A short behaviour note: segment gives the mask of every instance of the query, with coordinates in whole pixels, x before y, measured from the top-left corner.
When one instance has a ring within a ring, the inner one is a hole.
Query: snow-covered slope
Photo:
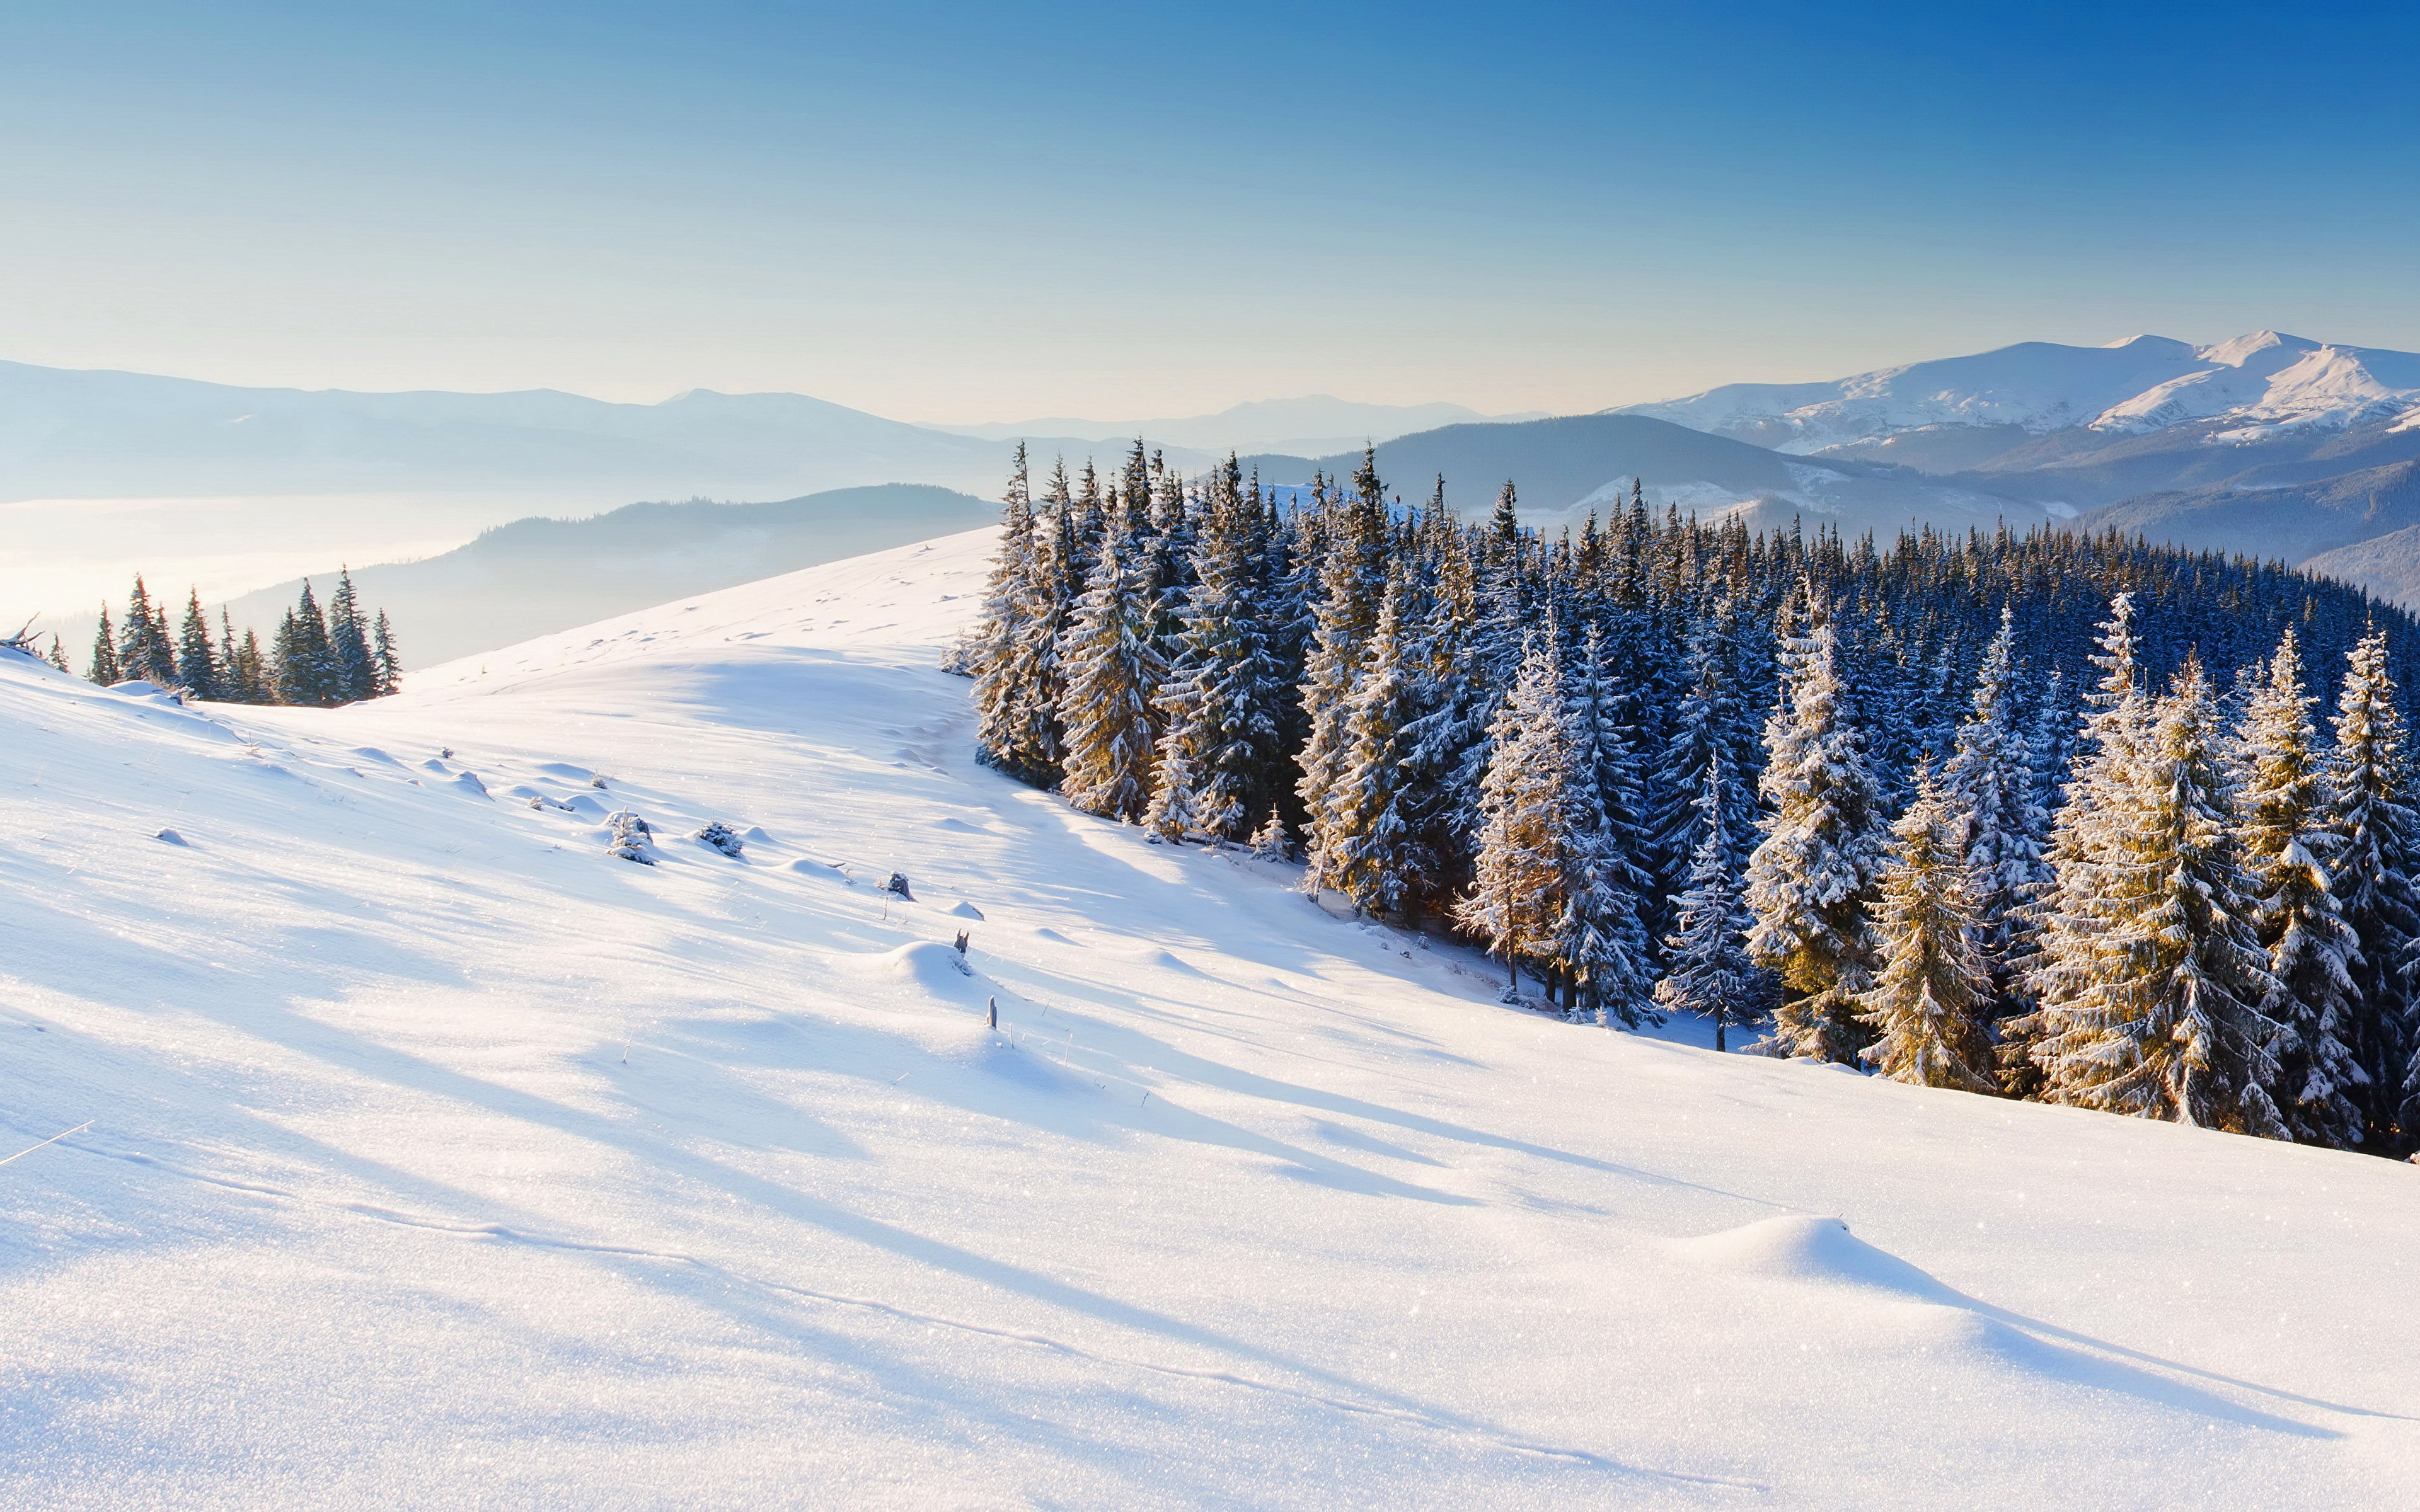
[[[2373,1159],[1948,1093],[1556,1022],[1497,1005],[1483,963],[1319,910],[1269,864],[1154,847],[970,763],[965,685],[932,669],[980,589],[981,532],[736,588],[417,676],[402,698],[340,711],[178,710],[1,657],[0,1123],[23,1145],[88,1125],[1,1168],[0,1283],[11,1325],[0,1439],[0,1503],[11,1506],[1493,1507],[2392,1506],[2420,1476],[2420,1171]],[[657,867],[608,858],[600,821],[625,804],[654,825]],[[681,838],[715,816],[754,835],[737,860]]]
[[[2095,348],[2029,342],[1980,354],[1902,365],[1823,383],[1727,385],[1690,397],[1620,409],[1803,455],[1934,427],[2009,427],[2028,436],[2078,427],[2109,434],[2138,434],[2186,422],[2222,420],[2237,423],[2212,440],[2256,440],[2287,426],[2347,427],[2420,412],[2420,354],[2333,345],[2263,331],[2205,347],[2146,334]]]

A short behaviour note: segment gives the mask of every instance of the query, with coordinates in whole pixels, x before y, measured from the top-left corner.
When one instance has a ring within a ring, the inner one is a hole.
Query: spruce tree
[[[194,699],[218,700],[225,696],[220,654],[212,646],[206,620],[199,605],[197,591],[189,591],[189,605],[183,621],[178,658],[178,681]]]
[[[1194,552],[1198,566],[1173,665],[1163,691],[1161,715],[1171,750],[1181,747],[1193,787],[1193,806],[1200,829],[1224,839],[1238,839],[1280,789],[1280,714],[1284,698],[1281,671],[1272,649],[1264,577],[1269,550],[1260,502],[1244,494],[1237,464],[1233,456],[1214,476]]]
[[[140,574],[136,575],[125,621],[122,625],[116,661],[122,678],[145,680],[163,688],[178,686],[174,647],[165,631],[164,615],[153,605]]]
[[[108,687],[126,680],[117,656],[115,633],[111,624],[108,607],[104,602],[101,608],[87,675],[90,681],[100,686]]]
[[[339,584],[328,606],[326,683],[323,695],[330,703],[344,703],[376,697],[378,673],[369,630],[348,568],[340,568]]]
[[[1071,805],[1085,811],[1128,821],[1140,820],[1153,794],[1157,740],[1152,718],[1154,701],[1164,670],[1153,641],[1147,563],[1114,521],[1106,533],[1090,585],[1065,632],[1061,655],[1067,675],[1058,717],[1065,732],[1062,789]]]
[[[1574,779],[1565,799],[1564,832],[1570,837],[1564,908],[1555,955],[1565,964],[1571,987],[1608,1027],[1616,1018],[1632,1027],[1662,1018],[1649,1008],[1653,978],[1641,904],[1656,886],[1647,865],[1650,851],[1641,817],[1641,785],[1628,730],[1621,721],[1615,671],[1608,663],[1600,629],[1591,624],[1584,634],[1578,662],[1566,687],[1566,713]]]
[[[1827,607],[1808,591],[1809,628],[1782,641],[1787,697],[1767,721],[1765,767],[1759,784],[1770,810],[1761,824],[1762,840],[1747,862],[1745,901],[1756,920],[1747,941],[1752,960],[1779,978],[1785,995],[1776,1014],[1774,1053],[1854,1064],[1869,1037],[1857,1013],[1856,997],[1869,986],[1878,944],[1867,912],[1882,865],[1883,829],[1879,786],[1865,758],[1863,737],[1845,711],[1837,631]]]
[[[2257,929],[2276,985],[2261,1011],[2283,1027],[2276,1047],[2280,1076],[2272,1092],[2294,1138],[2348,1149],[2365,1136],[2364,1116],[2357,1099],[2370,1079],[2353,1055],[2353,971],[2360,962],[2358,944],[2329,888],[2328,863],[2338,849],[2337,838],[2324,828],[2328,815],[2310,708],[2314,701],[2304,690],[2295,632],[2289,627],[2273,658],[2266,681],[2256,680],[2245,697],[2238,755],[2236,808],[2244,865],[2252,882]]]
[[[1686,887],[1680,896],[1675,931],[1666,941],[1667,974],[1656,984],[1653,996],[1668,1010],[1697,1014],[1714,1025],[1716,1051],[1727,1050],[1727,1029],[1760,1018],[1765,981],[1747,955],[1745,936],[1754,922],[1743,901],[1726,815],[1732,781],[1722,769],[1723,757],[1718,746],[1710,755],[1697,798],[1698,838]]]
[[[1358,907],[1388,914],[1400,913],[1428,875],[1432,859],[1422,841],[1418,816],[1407,810],[1419,701],[1416,671],[1406,661],[1403,587],[1392,583],[1386,590],[1357,684],[1347,700],[1342,729],[1342,761],[1323,799],[1313,835],[1309,885],[1343,891]]]
[[[2013,612],[2004,605],[1998,632],[1985,652],[1973,691],[1971,710],[1953,736],[1954,752],[1941,769],[1941,799],[1959,825],[1961,863],[1967,872],[1976,942],[1993,978],[1984,1013],[1995,1021],[2018,1011],[2019,974],[2015,963],[2024,947],[2029,912],[2049,879],[2037,839],[2044,821],[2035,808],[2033,765],[2017,713]]]
[[[2030,1051],[2044,1074],[2044,1101],[2273,1137],[2286,1132],[2268,1089],[2277,1079],[2272,1046],[2279,1028],[2258,1008],[2276,989],[2252,925],[2251,887],[2227,818],[2216,703],[2198,663],[2190,660],[2107,782],[2106,843],[2096,880],[2104,922],[2079,951],[2062,945],[2041,1012],[2041,1033]]]
[[[1563,911],[1561,890],[1566,872],[1565,796],[1573,779],[1560,672],[1552,628],[1530,638],[1515,682],[1491,725],[1491,753],[1481,784],[1474,880],[1455,914],[1460,924],[1483,937],[1491,952],[1501,954],[1508,967],[1508,996],[1517,993],[1519,963],[1551,949]]]
[[[46,660],[59,671],[73,673],[65,654],[58,636],[54,633],[51,638],[51,644]]]
[[[2334,841],[2332,891],[2356,943],[2351,1049],[2369,1084],[2363,1098],[2370,1148],[2397,1154],[2420,1140],[2420,1122],[2397,1107],[2414,1041],[2410,962],[2420,933],[2420,896],[2415,896],[2415,875],[2420,875],[2420,820],[2412,806],[2410,735],[2388,669],[2389,645],[2383,630],[2374,630],[2360,640],[2350,658],[2333,726],[2336,745],[2327,765],[2328,829]]]
[[[375,617],[372,635],[372,654],[375,671],[374,697],[388,697],[399,692],[402,671],[393,631],[385,611],[381,608]]]
[[[1264,822],[1253,832],[1249,842],[1253,855],[1260,859],[1274,861],[1287,861],[1293,858],[1294,847],[1292,839],[1287,832],[1280,807],[1273,804]]]
[[[1978,921],[1972,873],[1963,852],[1970,825],[1928,763],[1919,766],[1912,803],[1892,827],[1894,841],[1876,911],[1884,964],[1875,984],[1859,1000],[1863,1016],[1879,1037],[1863,1054],[1885,1076],[1916,1085],[1984,1093],[1999,1091],[1996,1058],[1986,1026],[1993,987],[1984,956],[1977,948]]]

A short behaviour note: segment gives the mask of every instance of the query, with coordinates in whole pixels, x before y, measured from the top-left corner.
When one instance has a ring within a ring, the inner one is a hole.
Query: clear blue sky
[[[1731,379],[1816,378],[2032,338],[2100,343],[2145,329],[2203,342],[2266,326],[2348,343],[2420,348],[2420,6],[1340,5],[139,4],[0,6],[0,358],[306,386],[563,389],[647,400],[688,387],[798,390],[910,420],[1175,414],[1295,393],[1567,411],[1676,393]]]

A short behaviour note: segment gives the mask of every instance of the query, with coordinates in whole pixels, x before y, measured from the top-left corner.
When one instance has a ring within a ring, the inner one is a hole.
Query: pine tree
[[[174,648],[166,634],[163,614],[153,606],[140,574],[136,575],[122,629],[116,660],[122,678],[147,681],[163,688],[178,686]]]
[[[1655,999],[1669,1011],[1695,1013],[1714,1025],[1716,1051],[1727,1050],[1727,1028],[1759,1019],[1766,986],[1748,956],[1745,938],[1753,922],[1742,898],[1726,816],[1732,781],[1724,771],[1719,746],[1710,754],[1698,795],[1698,839],[1685,890],[1680,895],[1676,930],[1666,941],[1667,974],[1654,987]]]
[[[127,680],[118,660],[116,644],[116,636],[111,624],[108,608],[105,602],[101,609],[99,624],[87,674],[89,681],[106,687]]]
[[[1066,733],[1062,789],[1070,803],[1081,810],[1129,821],[1140,819],[1152,796],[1158,734],[1151,723],[1154,699],[1164,670],[1153,642],[1147,565],[1122,529],[1108,530],[1090,585],[1067,627],[1061,654],[1068,677],[1058,715]]]
[[[50,664],[60,671],[73,673],[65,655],[58,636],[54,633],[51,638],[51,643],[47,657]]]
[[[348,568],[340,568],[339,585],[327,609],[327,685],[323,695],[332,704],[356,702],[377,696],[378,671],[368,627]]]
[[[2295,1138],[2347,1149],[2365,1136],[2363,1112],[2355,1099],[2370,1080],[2350,1047],[2353,1027],[2353,970],[2360,961],[2358,944],[2329,888],[2327,864],[2338,848],[2336,837],[2325,831],[2326,807],[2310,707],[2314,701],[2304,689],[2296,634],[2289,627],[2271,662],[2268,678],[2247,691],[2238,748],[2237,811],[2244,866],[2251,879],[2258,942],[2267,950],[2275,986],[2261,1011],[2283,1027],[2276,1047],[2280,1072],[2273,1095]]]
[[[1999,1091],[1995,1054],[1985,1026],[1993,992],[1992,977],[1976,941],[1978,925],[1971,870],[1963,854],[1970,826],[1928,764],[1919,766],[1912,804],[1891,829],[1895,840],[1876,911],[1884,964],[1876,983],[1859,998],[1862,1014],[1879,1037],[1864,1055],[1885,1076],[1916,1085],[1986,1093]]]
[[[399,692],[402,671],[393,632],[386,612],[381,609],[375,617],[372,635],[372,654],[375,676],[373,697],[392,696]]]
[[[1198,828],[1224,839],[1235,839],[1280,789],[1279,716],[1283,701],[1282,673],[1270,648],[1271,631],[1264,587],[1269,548],[1260,501],[1245,495],[1233,456],[1211,479],[1210,497],[1194,550],[1199,574],[1190,591],[1175,658],[1161,695],[1166,750],[1183,750]]]
[[[234,691],[232,701],[254,704],[266,704],[275,702],[271,670],[256,632],[246,629],[240,648],[230,659],[230,681]]]
[[[1529,639],[1516,681],[1491,725],[1492,750],[1481,787],[1481,825],[1472,887],[1455,914],[1460,924],[1485,938],[1490,951],[1503,955],[1508,970],[1508,995],[1517,993],[1519,962],[1551,949],[1563,909],[1565,795],[1573,779],[1560,673],[1552,628]]]
[[[219,700],[225,696],[220,655],[212,646],[207,624],[199,604],[197,591],[189,591],[189,604],[183,622],[178,658],[178,681],[195,699]]]
[[[2420,1119],[2397,1106],[2414,1041],[2409,962],[2420,933],[2420,897],[2415,897],[2415,877],[2420,877],[2420,819],[2412,807],[2409,733],[2387,667],[2389,648],[2385,633],[2375,629],[2359,641],[2350,658],[2333,726],[2336,745],[2327,766],[2328,827],[2334,842],[2332,891],[2357,944],[2351,1049],[2370,1083],[2364,1100],[2369,1148],[2397,1154],[2420,1139]]]
[[[1251,836],[1249,843],[1254,856],[1261,859],[1272,861],[1287,861],[1293,858],[1294,847],[1292,839],[1287,832],[1280,807],[1273,804],[1265,821]]]
[[[1419,700],[1416,675],[1406,662],[1403,588],[1397,583],[1387,588],[1357,685],[1347,699],[1342,728],[1343,758],[1338,775],[1323,797],[1310,861],[1314,883],[1343,892],[1359,907],[1388,914],[1400,913],[1428,874],[1433,859],[1423,843],[1418,816],[1407,810]]]
[[[1557,932],[1556,956],[1565,967],[1571,986],[1608,1027],[1616,1019],[1632,1027],[1662,1018],[1649,1009],[1653,978],[1641,903],[1656,886],[1645,863],[1649,851],[1641,817],[1640,783],[1628,729],[1621,722],[1615,679],[1599,628],[1591,624],[1584,633],[1579,661],[1566,687],[1566,711],[1574,779],[1565,799],[1564,832],[1570,837],[1563,918]]]
[[[1863,737],[1844,710],[1837,633],[1828,609],[1808,591],[1810,628],[1782,641],[1788,697],[1767,720],[1766,764],[1759,785],[1770,809],[1746,872],[1745,901],[1756,920],[1747,942],[1752,960],[1779,978],[1786,995],[1776,1015],[1774,1053],[1854,1064],[1869,1037],[1856,1014],[1856,996],[1869,987],[1878,945],[1867,911],[1882,865],[1881,794],[1865,756]]]
[[[2031,1054],[2043,1072],[2045,1101],[2274,1137],[2285,1131],[2268,1089],[2277,1077],[2271,1047],[2279,1028],[2257,1007],[2277,990],[2252,926],[2251,885],[2229,828],[2215,702],[2199,664],[2189,660],[2148,731],[2133,735],[2105,786],[2105,846],[2095,881],[2105,924],[2086,938],[2083,953],[2063,944],[2040,1015],[2042,1029]]]
[[[1971,711],[1954,734],[1954,752],[1941,771],[1942,800],[1961,826],[1961,862],[1967,874],[1978,947],[1993,979],[1984,1012],[1993,1020],[2009,1017],[2018,1011],[2019,975],[2015,963],[2024,949],[2027,914],[2049,880],[2037,837],[2044,821],[2035,808],[2030,753],[2017,721],[2013,610],[2003,606],[1999,630],[1985,652],[1973,693]]]
[[[1306,886],[1326,886],[1319,859],[1330,850],[1319,830],[1326,813],[1328,791],[1342,779],[1350,755],[1344,725],[1370,637],[1374,629],[1387,582],[1388,529],[1382,489],[1374,471],[1373,454],[1366,454],[1354,496],[1336,506],[1334,530],[1321,571],[1321,594],[1302,687],[1302,702],[1309,728],[1298,764],[1297,794],[1306,816],[1306,849],[1313,867]]]
[[[2033,910],[2034,948],[2026,962],[2025,985],[2036,1009],[2003,1022],[2001,1057],[2004,1088],[2013,1095],[2038,1097],[2046,1089],[2037,1041],[2051,1029],[2053,1009],[2084,998],[2106,966],[2104,949],[2131,925],[2129,900],[2124,895],[2127,837],[2143,787],[2136,771],[2149,739],[2149,711],[2140,685],[2132,594],[2120,593],[2111,600],[2110,615],[2101,627],[2100,654],[2090,659],[2102,674],[2095,691],[2086,695],[2086,750],[2075,764],[2053,828],[2047,856],[2052,880]]]

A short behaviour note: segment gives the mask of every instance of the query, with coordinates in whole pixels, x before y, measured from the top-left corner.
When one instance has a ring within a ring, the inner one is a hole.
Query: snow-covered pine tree
[[[219,653],[212,647],[206,619],[199,605],[197,591],[189,591],[189,604],[183,620],[178,651],[177,682],[196,699],[218,700],[225,696]]]
[[[1550,949],[1563,908],[1562,887],[1567,872],[1564,833],[1565,795],[1573,780],[1564,701],[1554,628],[1530,636],[1514,684],[1490,725],[1491,753],[1482,781],[1473,881],[1455,913],[1459,923],[1486,939],[1490,951],[1502,955],[1508,967],[1508,996],[1517,993],[1519,964]]]
[[[272,671],[255,631],[246,629],[240,648],[231,659],[230,680],[235,691],[235,701],[256,704],[268,704],[275,702]]]
[[[2420,931],[2420,822],[2412,807],[2410,737],[2388,666],[2390,648],[2384,630],[2373,628],[2351,652],[2333,723],[2335,745],[2327,765],[2328,828],[2335,841],[2331,888],[2345,922],[2353,930],[2360,957],[2354,967],[2352,1049],[2370,1083],[2364,1097],[2368,1148],[2398,1155],[2420,1141],[2420,1121],[2397,1106],[2416,1040],[2410,964]]]
[[[2280,1075],[2272,1094],[2295,1139],[2350,1149],[2364,1138],[2365,1123],[2359,1101],[2369,1078],[2353,1055],[2353,971],[2360,962],[2358,944],[2329,888],[2328,863],[2340,846],[2324,827],[2328,816],[2317,743],[2294,630],[2289,626],[2271,662],[2266,680],[2256,679],[2246,693],[2236,748],[2236,812],[2244,867],[2252,881],[2257,939],[2268,954],[2275,987],[2261,1011],[2284,1028],[2275,1047]]]
[[[164,615],[153,605],[139,573],[134,580],[125,621],[121,626],[116,660],[122,678],[146,680],[164,688],[178,686],[174,646],[164,630]]]
[[[2130,903],[2123,897],[2127,838],[2144,788],[2135,770],[2149,740],[2149,711],[2140,685],[2133,595],[2121,592],[2111,600],[2110,617],[2100,626],[2100,652],[2090,659],[2102,674],[2095,690],[2086,695],[2085,748],[2073,761],[2044,859],[2052,878],[2033,910],[2033,948],[2025,961],[2024,986],[2035,1009],[2003,1022],[2001,1057],[2004,1088],[2015,1096],[2040,1097],[2045,1088],[2043,1065],[2036,1053],[2037,1041],[2054,1026],[2054,1011],[2086,995],[2108,967],[2102,954],[2109,939],[2129,926]],[[2042,747],[2049,749],[2056,733],[2044,730]]]
[[[1983,1013],[1990,1021],[2009,1017],[2019,1011],[2020,974],[2016,963],[2024,949],[2028,912],[2049,880],[2038,839],[2044,818],[2035,810],[2030,753],[2017,716],[2013,610],[2004,604],[1998,632],[1985,651],[1973,692],[1970,714],[1955,732],[1952,753],[1940,771],[1941,798],[1962,826],[1961,860],[1967,872],[1976,944],[1993,979]]]
[[[1407,810],[1415,735],[1412,728],[1421,710],[1417,671],[1406,660],[1404,584],[1388,585],[1356,685],[1347,698],[1342,729],[1343,757],[1337,777],[1325,793],[1314,827],[1307,887],[1328,887],[1352,898],[1357,907],[1389,915],[1402,914],[1430,876],[1432,858],[1423,843],[1419,817]]]
[[[1574,780],[1565,799],[1564,831],[1571,839],[1564,909],[1555,955],[1565,964],[1571,987],[1607,1027],[1617,1019],[1632,1027],[1662,1018],[1649,1007],[1653,979],[1648,939],[1639,911],[1655,884],[1644,862],[1649,848],[1640,817],[1640,779],[1628,732],[1619,721],[1620,701],[1600,629],[1592,623],[1586,629],[1577,664],[1565,687]]]
[[[1744,871],[1755,834],[1756,798],[1751,783],[1756,735],[1746,709],[1739,658],[1737,605],[1727,598],[1693,620],[1684,666],[1687,687],[1674,710],[1673,733],[1662,755],[1662,803],[1652,826],[1652,852],[1659,894],[1674,896],[1696,884],[1698,849],[1706,827],[1701,810],[1703,775],[1712,767],[1721,775],[1726,860],[1736,879]]]
[[[1909,809],[1892,826],[1894,841],[1875,912],[1884,964],[1873,986],[1859,997],[1861,1012],[1879,1036],[1864,1057],[1885,1076],[1916,1085],[1986,1093],[1999,1092],[1995,1053],[1986,1026],[1994,986],[1985,958],[1977,946],[1978,917],[1973,900],[1974,875],[1962,853],[1970,834],[1968,817],[1929,764],[1921,764]]]
[[[372,632],[372,654],[375,674],[374,697],[386,697],[399,692],[402,671],[394,634],[386,612],[381,608],[374,618]]]
[[[1374,628],[1388,579],[1388,530],[1382,486],[1375,472],[1373,451],[1356,473],[1356,491],[1331,511],[1334,521],[1321,575],[1321,592],[1301,693],[1309,734],[1298,760],[1297,794],[1306,814],[1305,847],[1313,866],[1306,886],[1326,886],[1317,858],[1328,849],[1319,831],[1327,810],[1327,793],[1342,777],[1350,758],[1344,725],[1350,700],[1360,672],[1368,640]]]
[[[1747,955],[1745,935],[1753,923],[1743,900],[1726,814],[1734,782],[1722,769],[1724,757],[1718,745],[1709,756],[1697,800],[1699,829],[1687,887],[1680,895],[1675,932],[1665,941],[1667,973],[1654,988],[1655,1000],[1668,1011],[1698,1014],[1714,1025],[1716,1050],[1727,1050],[1727,1029],[1760,1019],[1767,984]]]
[[[1117,520],[1106,532],[1091,583],[1064,634],[1060,654],[1067,677],[1058,715],[1066,733],[1062,789],[1071,805],[1086,811],[1128,821],[1140,819],[1152,796],[1157,738],[1153,723],[1154,701],[1164,671],[1152,640],[1148,565]]]
[[[1260,859],[1280,862],[1293,860],[1295,847],[1291,837],[1286,830],[1280,808],[1273,804],[1264,822],[1253,832],[1249,842],[1252,854]]]
[[[1199,804],[1198,779],[1188,748],[1173,727],[1161,733],[1152,796],[1140,821],[1153,841],[1178,845],[1190,838],[1215,839],[1202,820]]]
[[[1285,695],[1271,640],[1264,578],[1269,554],[1265,517],[1259,501],[1245,494],[1236,459],[1213,473],[1192,555],[1194,577],[1175,662],[1162,689],[1163,749],[1182,747],[1192,788],[1190,807],[1198,829],[1223,839],[1237,839],[1279,790],[1279,716]]]
[[[328,606],[327,698],[333,704],[355,702],[376,697],[377,671],[369,630],[348,568],[340,568],[339,584]]]
[[[1776,1054],[1854,1064],[1869,1037],[1857,1013],[1856,997],[1869,986],[1878,946],[1868,912],[1882,865],[1884,834],[1879,786],[1866,761],[1862,735],[1844,708],[1837,632],[1828,606],[1806,585],[1807,628],[1781,642],[1786,695],[1766,722],[1766,763],[1759,784],[1769,810],[1746,870],[1745,902],[1756,920],[1747,942],[1752,960],[1779,978],[1783,992],[1771,1049]]]
[[[981,615],[953,651],[956,670],[974,678],[978,759],[1032,780],[1017,759],[1017,742],[1030,724],[1031,712],[1026,703],[1035,691],[1020,674],[1031,669],[1026,651],[1038,627],[1030,622],[1046,592],[1041,583],[1043,543],[1038,537],[1031,495],[1027,446],[1020,440],[1015,453],[1010,478],[1004,490],[1000,541],[994,554]]]
[[[2109,804],[2098,823],[2106,834],[2094,879],[2101,927],[2085,936],[2061,936],[2032,1055],[2044,1073],[2044,1101],[2279,1138],[2286,1131],[2268,1089],[2277,1077],[2271,1047],[2279,1028],[2258,1008],[2276,990],[2252,923],[2251,886],[2230,827],[2215,701],[2199,662],[2189,659],[2148,730],[2129,738],[2130,750],[2095,787],[2121,783],[2125,791],[2092,799]],[[2060,903],[2071,903],[2061,872]]]
[[[107,605],[103,603],[101,609],[87,676],[91,682],[105,687],[126,680],[117,656],[116,640]]]

